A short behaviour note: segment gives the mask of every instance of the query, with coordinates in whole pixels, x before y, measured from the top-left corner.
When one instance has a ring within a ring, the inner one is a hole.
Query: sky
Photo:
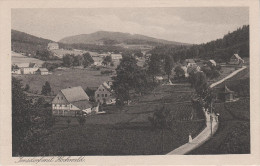
[[[207,42],[221,38],[226,34],[233,31],[242,26],[249,24],[249,9],[246,7],[171,7],[167,8],[97,8],[63,9],[54,8],[50,9],[12,9],[11,16],[11,28],[17,30],[33,35],[55,41],[58,41],[64,37],[82,34],[87,34],[102,30],[105,31],[122,32],[134,34],[140,34],[152,37],[174,41],[193,44],[198,44]]]

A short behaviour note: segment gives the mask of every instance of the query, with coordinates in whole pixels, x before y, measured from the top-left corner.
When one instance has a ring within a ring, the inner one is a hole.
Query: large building
[[[65,89],[60,90],[60,91],[53,100],[52,103],[52,112],[54,116],[74,116],[81,115],[84,113],[90,113],[94,110],[96,111],[97,108],[93,106],[93,104],[89,101],[89,97],[82,88],[83,87],[79,86],[77,87],[73,87]]]
[[[54,50],[59,49],[59,47],[58,43],[48,43],[48,49],[50,50]]]
[[[110,81],[106,82],[105,82],[98,87],[98,88],[95,92],[95,101],[102,104],[104,103],[109,104],[114,104],[116,101],[116,99],[111,88],[112,82]]]
[[[21,70],[21,74],[35,74],[35,73],[39,68],[40,66],[38,64],[34,63],[28,63],[27,65],[23,64],[17,64],[17,65]]]

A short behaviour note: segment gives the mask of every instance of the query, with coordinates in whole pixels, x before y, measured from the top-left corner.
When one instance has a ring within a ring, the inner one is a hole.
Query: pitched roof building
[[[106,81],[108,82],[105,82],[99,86],[97,90],[95,92],[95,98],[96,102],[103,104],[103,103],[110,104],[114,104],[116,100],[115,96],[114,95],[113,90],[111,88],[112,82],[110,81]]]
[[[79,87],[75,87],[64,89],[63,89],[58,93],[54,99],[53,98],[52,105],[53,115],[64,116],[75,116],[83,113],[84,112],[89,113],[92,111],[93,107],[92,103],[90,102],[89,101],[89,97],[82,88],[81,86],[77,86]]]

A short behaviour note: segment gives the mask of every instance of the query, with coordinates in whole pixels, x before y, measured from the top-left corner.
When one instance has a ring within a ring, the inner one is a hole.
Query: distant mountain
[[[67,44],[89,44],[108,45],[116,45],[120,44],[133,45],[150,45],[154,46],[160,44],[164,44],[181,45],[185,45],[187,44],[173,41],[169,41],[146,36],[137,34],[124,33],[120,32],[119,32],[99,31],[94,33],[88,34],[84,34],[66,37],[60,40],[59,42]]]
[[[22,32],[15,30],[11,30],[11,43],[12,51],[16,52],[20,53],[19,52],[27,54],[35,55],[37,50],[38,51],[46,50],[49,42],[53,42],[53,41],[46,39],[38,37]]]

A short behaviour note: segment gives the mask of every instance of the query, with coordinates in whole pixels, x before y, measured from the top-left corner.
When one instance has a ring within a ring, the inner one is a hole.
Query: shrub
[[[77,120],[82,127],[85,123],[86,121],[86,120],[84,116],[79,116],[78,115]]]

